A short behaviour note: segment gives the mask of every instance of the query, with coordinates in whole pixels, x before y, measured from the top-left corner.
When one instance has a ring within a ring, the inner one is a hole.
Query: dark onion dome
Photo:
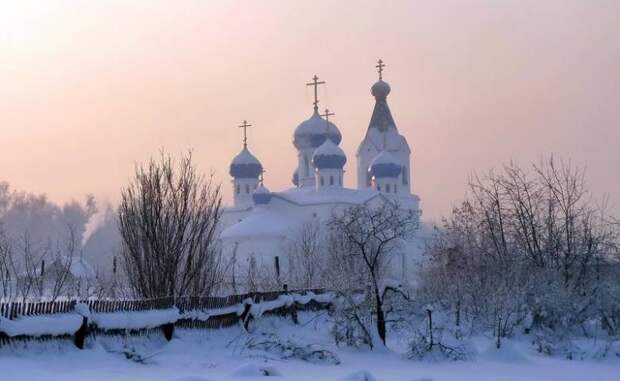
[[[341,142],[342,136],[336,125],[331,122],[327,122],[317,113],[319,112],[315,110],[310,118],[299,124],[294,133],[294,144],[297,149],[310,148],[317,148],[326,140],[326,136],[337,145]]]
[[[347,160],[346,156],[343,150],[339,147],[330,139],[326,139],[324,143],[315,150],[312,159],[314,166],[318,169],[342,169],[344,166]]]
[[[271,193],[265,186],[261,184],[253,193],[252,196],[253,200],[256,205],[264,205],[269,203],[272,197]]]
[[[377,155],[372,161],[368,169],[371,175],[376,178],[395,178],[399,176],[402,170],[402,166],[398,160],[394,156],[388,152],[384,150]]]
[[[292,178],[292,182],[294,186],[299,186],[299,177],[298,170],[295,170],[293,175]]]
[[[391,89],[390,85],[386,82],[382,80],[378,80],[371,88],[371,94],[376,98],[380,99],[385,100],[391,91]]]
[[[262,165],[255,156],[250,153],[246,146],[231,162],[229,171],[230,175],[234,178],[251,178],[255,179],[259,177],[263,170]]]

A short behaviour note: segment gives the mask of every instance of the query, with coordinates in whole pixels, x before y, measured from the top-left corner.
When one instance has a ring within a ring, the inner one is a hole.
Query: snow
[[[262,365],[250,364],[243,365],[233,372],[233,377],[240,377],[244,378],[249,377],[267,377],[280,376],[282,375],[278,369],[274,367]]]
[[[291,233],[291,223],[287,217],[273,210],[265,208],[257,208],[251,214],[239,222],[223,230],[220,236],[221,239],[235,239],[257,237],[285,237]]]
[[[3,332],[12,337],[23,335],[38,337],[46,335],[56,336],[67,335],[71,335],[78,331],[82,324],[83,320],[82,315],[71,313],[65,313],[61,314],[46,315],[30,316],[23,316],[14,320],[10,320],[0,316],[0,332]]]
[[[98,313],[91,314],[91,320],[98,328],[106,330],[115,329],[145,329],[158,327],[168,323],[174,323],[180,318],[179,310],[175,307],[167,309],[157,310],[122,312]]]
[[[369,372],[365,370],[361,370],[361,371],[356,372],[346,377],[342,378],[342,381],[376,381],[375,377]]]
[[[231,163],[237,165],[255,164],[259,164],[260,166],[260,163],[256,157],[246,148],[244,148],[239,154],[234,157]]]
[[[300,325],[294,325],[289,317],[265,316],[257,322],[255,335],[268,332],[286,340],[311,344],[333,351],[340,359],[340,365],[327,365],[293,359],[283,359],[271,353],[246,350],[243,345],[248,335],[238,326],[215,330],[177,329],[173,340],[167,343],[161,335],[128,337],[102,336],[87,340],[87,350],[78,350],[68,341],[29,342],[23,346],[0,347],[0,367],[3,381],[71,381],[75,380],[104,381],[112,379],[116,381],[228,381],[273,379],[265,376],[263,371],[278,375],[273,380],[290,381],[353,381],[370,380],[383,381],[499,381],[546,380],[579,381],[593,379],[600,381],[617,381],[620,370],[620,358],[610,358],[606,360],[567,360],[542,356],[532,350],[528,341],[524,339],[504,340],[499,352],[493,349],[493,338],[480,337],[476,342],[480,354],[473,360],[456,362],[426,362],[407,360],[399,353],[387,351],[377,352],[336,347],[329,333],[331,323],[324,313],[299,312]],[[123,349],[141,353],[148,361],[142,364],[129,360],[122,354]]]
[[[225,315],[233,313],[237,314],[238,316],[242,314],[244,308],[243,304],[237,304],[232,306],[214,309],[204,310],[194,310],[186,311],[180,315],[179,319],[186,319],[206,321],[211,317]]]

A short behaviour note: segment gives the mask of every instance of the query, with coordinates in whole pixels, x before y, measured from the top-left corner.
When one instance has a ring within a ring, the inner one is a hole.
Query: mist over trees
[[[72,264],[74,273],[84,262],[91,278],[106,278],[112,270],[113,255],[118,245],[118,230],[116,226],[115,212],[109,204],[97,203],[93,195],[86,195],[83,201],[79,202],[74,200],[61,205],[52,202],[44,195],[12,190],[8,183],[2,181],[0,188],[0,281],[2,285],[2,297],[39,298],[53,299],[63,295],[84,295],[86,285],[79,283],[69,271]],[[92,292],[96,292],[93,279],[91,286]]]

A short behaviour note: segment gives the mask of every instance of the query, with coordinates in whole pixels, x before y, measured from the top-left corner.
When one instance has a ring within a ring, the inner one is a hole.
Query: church
[[[244,137],[243,149],[232,160],[229,171],[233,187],[233,204],[223,210],[223,228],[220,237],[224,258],[231,260],[231,273],[233,288],[246,284],[255,272],[267,273],[280,283],[287,283],[286,276],[289,263],[287,249],[305,224],[315,222],[323,226],[335,212],[355,205],[363,204],[371,206],[389,203],[420,213],[419,197],[412,192],[411,149],[405,136],[399,133],[387,101],[392,88],[383,78],[384,63],[379,59],[378,66],[379,80],[371,86],[374,105],[366,133],[355,154],[356,164],[357,187],[353,189],[343,187],[343,178],[347,164],[351,167],[351,161],[339,146],[342,136],[337,126],[329,120],[330,112],[319,114],[317,91],[318,86],[325,83],[315,75],[312,82],[306,85],[314,87],[314,106],[311,116],[296,127],[293,134],[293,144],[297,151],[297,160],[292,177],[292,188],[280,191],[271,191],[263,181],[263,167],[259,159],[252,154],[244,131],[249,125],[243,121]],[[411,241],[392,263],[392,276],[402,282],[408,282],[408,269],[415,260],[414,255],[416,243]]]

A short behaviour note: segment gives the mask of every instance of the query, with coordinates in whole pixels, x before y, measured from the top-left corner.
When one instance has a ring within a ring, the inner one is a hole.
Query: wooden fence
[[[91,314],[104,313],[161,310],[176,307],[181,315],[188,311],[204,311],[215,310],[242,304],[246,301],[251,300],[247,305],[275,300],[282,295],[291,294],[305,294],[309,292],[319,295],[326,291],[320,289],[262,292],[256,292],[224,297],[168,297],[140,300],[72,300],[37,302],[30,301],[20,302],[0,302],[0,318],[12,320],[18,320],[22,317],[59,314],[64,313],[73,313],[78,303],[87,305]],[[242,315],[233,312],[211,316],[205,319],[181,318],[167,327],[161,327],[145,329],[123,329],[105,330],[90,326],[81,328],[82,334],[92,337],[98,335],[145,335],[163,329],[166,337],[171,336],[166,330],[177,328],[214,329],[235,325],[242,322],[247,326],[247,315],[250,308],[246,308]],[[69,339],[73,338],[75,343],[75,335],[65,335],[57,336],[41,335],[34,337],[25,335],[10,337],[0,330],[0,346],[6,345],[16,341],[44,341],[60,338]],[[328,304],[312,302],[305,305],[295,304],[289,307],[276,309],[268,313],[283,314],[291,313],[295,322],[297,309],[314,309],[323,308]]]

